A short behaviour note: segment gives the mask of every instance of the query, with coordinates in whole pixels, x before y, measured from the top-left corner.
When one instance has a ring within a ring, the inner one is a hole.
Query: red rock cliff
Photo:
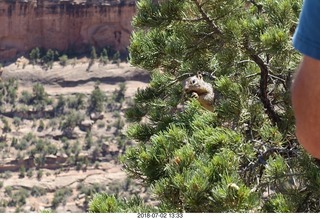
[[[28,0],[0,0],[0,61],[9,59],[21,54],[29,53],[31,49],[38,47],[48,49],[56,49],[60,51],[74,50],[74,52],[79,52],[83,51],[92,45],[99,49],[108,46],[112,47],[116,50],[125,51],[129,44],[130,34],[132,30],[131,23],[132,18],[135,13],[135,1],[129,0]]]

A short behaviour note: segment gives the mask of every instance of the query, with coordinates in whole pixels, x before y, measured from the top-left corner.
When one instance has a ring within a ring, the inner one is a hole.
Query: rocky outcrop
[[[117,51],[126,51],[130,38],[130,34],[132,30],[131,23],[132,18],[135,13],[135,0],[2,0],[0,3],[0,61],[6,60],[15,57],[29,53],[33,48],[38,47],[46,49],[55,49],[61,51],[77,52],[79,53],[87,51],[91,46],[95,46],[96,48],[111,47]]]

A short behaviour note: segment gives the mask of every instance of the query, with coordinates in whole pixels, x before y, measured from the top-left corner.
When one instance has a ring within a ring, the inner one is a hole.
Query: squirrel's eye
[[[195,84],[196,80],[194,80],[196,79],[192,80],[192,84]]]

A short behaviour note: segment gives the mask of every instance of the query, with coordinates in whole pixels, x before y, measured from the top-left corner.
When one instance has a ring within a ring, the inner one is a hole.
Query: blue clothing
[[[320,60],[320,0],[304,0],[299,20],[299,23],[295,31],[293,38],[293,45],[295,49],[296,49],[304,55],[312,57],[312,58]]]

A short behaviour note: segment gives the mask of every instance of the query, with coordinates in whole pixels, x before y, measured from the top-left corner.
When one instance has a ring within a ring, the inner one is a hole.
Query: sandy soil
[[[138,89],[145,88],[149,80],[149,76],[146,72],[127,63],[120,63],[119,67],[115,64],[101,65],[96,63],[91,67],[90,72],[86,71],[88,65],[84,59],[72,65],[70,64],[64,67],[57,63],[54,63],[53,68],[46,70],[40,67],[29,64],[23,68],[13,63],[5,67],[1,79],[6,80],[13,78],[19,80],[19,87],[18,92],[25,90],[31,91],[34,83],[39,82],[44,85],[45,90],[50,96],[65,95],[79,93],[90,94],[93,89],[96,81],[100,81],[100,88],[108,95],[118,88],[119,83],[126,83],[126,97],[130,99]],[[72,188],[73,194],[69,197],[64,205],[60,205],[56,210],[58,212],[86,212],[83,208],[84,196],[76,189],[78,184],[82,183],[88,186],[96,183],[100,183],[107,187],[111,185],[120,187],[127,181],[127,176],[122,169],[121,165],[116,162],[112,161],[110,162],[101,162],[99,168],[90,167],[85,170],[76,171],[74,167],[67,170],[69,171],[48,170],[44,170],[45,176],[40,180],[37,179],[35,174],[31,177],[25,177],[21,179],[18,176],[19,172],[13,172],[11,177],[7,179],[0,179],[4,185],[0,189],[0,199],[8,199],[4,191],[5,187],[10,186],[15,189],[24,188],[29,190],[34,186],[38,186],[46,189],[47,193],[45,196],[35,197],[31,196],[27,198],[27,203],[18,210],[28,212],[38,212],[42,210],[50,208],[54,193],[58,188],[68,187]],[[31,121],[27,121],[17,130],[13,130],[11,134],[18,133],[21,135],[30,132],[36,132],[29,128]],[[141,193],[143,197],[150,197],[142,192],[143,188],[136,184],[131,189],[130,193]],[[15,212],[18,208],[9,206],[5,208],[5,212]],[[107,123],[112,120],[112,115],[107,115],[104,119]],[[104,131],[96,129],[98,134]],[[15,159],[14,157],[4,159]]]

